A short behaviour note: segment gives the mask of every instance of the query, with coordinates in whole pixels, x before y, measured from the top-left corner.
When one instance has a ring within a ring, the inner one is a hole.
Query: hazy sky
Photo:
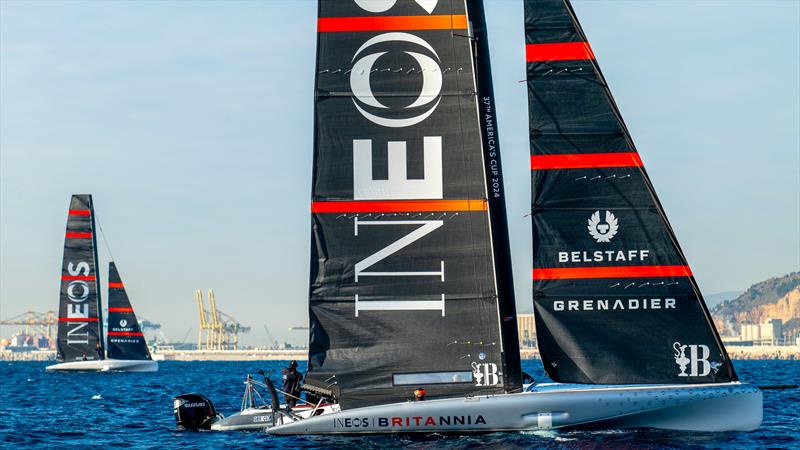
[[[264,323],[279,337],[305,343],[306,333],[286,331],[288,326],[306,324],[310,231],[310,197],[316,1],[53,2],[0,1],[0,317],[57,308],[66,209],[71,193],[90,193],[137,314],[162,324],[166,337],[196,336],[198,322],[192,291],[214,287],[220,308],[254,329],[243,341],[264,345]],[[574,1],[575,8],[702,290],[709,293],[742,289],[754,282],[800,269],[800,1]],[[521,0],[486,0],[519,310],[530,310],[531,219],[522,217],[530,210],[527,113]],[[108,252],[100,247],[103,274],[107,269]]]

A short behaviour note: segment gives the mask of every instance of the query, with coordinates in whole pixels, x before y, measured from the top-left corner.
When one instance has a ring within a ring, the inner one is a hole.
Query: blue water
[[[508,448],[592,448],[599,447],[658,448],[800,448],[800,390],[764,391],[764,424],[755,432],[693,433],[647,430],[565,431],[502,433],[462,436],[436,435],[345,437],[298,436],[288,437],[269,436],[263,432],[187,432],[176,429],[172,412],[172,397],[180,393],[199,392],[209,397],[221,413],[228,414],[238,411],[244,387],[242,383],[245,373],[279,368],[286,364],[281,362],[162,362],[158,373],[45,373],[47,363],[27,362],[2,362],[0,366],[0,408],[4,416],[0,423],[0,448],[25,448],[67,446],[90,448],[126,447],[139,448],[253,448],[276,447],[330,447],[393,448],[403,446],[422,448]],[[800,383],[800,361],[737,361],[736,365],[740,378],[760,385]],[[538,379],[545,379],[539,361],[523,361],[524,369]]]

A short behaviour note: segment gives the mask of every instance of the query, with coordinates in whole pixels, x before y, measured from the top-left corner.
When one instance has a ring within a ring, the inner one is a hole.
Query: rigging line
[[[95,220],[97,224],[99,230],[104,243],[105,248],[108,254],[111,261],[115,261],[109,245],[102,227],[98,217],[97,218],[97,214],[95,214]]]

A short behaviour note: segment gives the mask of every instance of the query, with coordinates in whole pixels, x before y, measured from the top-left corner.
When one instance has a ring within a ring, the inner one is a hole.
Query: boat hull
[[[762,392],[753,385],[737,383],[695,385],[626,385],[610,386],[551,384],[537,386],[530,392],[492,396],[444,399],[383,405],[345,410],[340,412],[279,425],[267,430],[272,434],[284,435],[297,434],[352,434],[438,432],[479,432],[541,430],[568,428],[651,428],[709,432],[754,430],[762,421]]]
[[[158,362],[150,360],[127,360],[106,359],[102,360],[74,361],[55,364],[47,367],[46,371],[97,371],[104,372],[111,371],[134,372],[156,372],[158,369]]]
[[[271,427],[273,425],[272,420],[272,410],[267,407],[262,408],[249,408],[221,419],[211,425],[211,430],[218,431],[228,431],[259,430]],[[313,412],[315,415],[328,414],[335,411],[339,411],[338,405],[326,405],[316,409],[310,406],[303,405],[293,408],[292,412],[303,419],[307,419]]]

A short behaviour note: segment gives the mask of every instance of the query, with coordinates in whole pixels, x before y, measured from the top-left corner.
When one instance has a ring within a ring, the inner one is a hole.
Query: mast
[[[485,173],[494,258],[499,317],[502,330],[502,338],[507,392],[522,390],[522,374],[519,347],[519,340],[510,245],[501,158],[499,134],[492,77],[488,33],[483,1],[465,1],[470,20],[477,90],[479,122],[481,126]]]
[[[597,62],[596,57],[567,0],[525,0],[525,31],[531,148],[534,304],[539,348],[546,373],[555,381],[606,384],[651,383],[705,383],[737,380],[733,366],[719,338],[696,283]]]
[[[465,2],[423,1],[380,2],[321,0],[319,5],[312,202],[312,240],[310,286],[310,340],[308,385],[320,391],[332,390],[344,408],[396,402],[410,398],[415,387],[425,387],[431,397],[500,393],[515,389],[518,369],[506,362],[500,312],[509,312],[498,293],[508,285],[496,277],[498,251],[494,241],[494,207],[488,195],[475,66]]]
[[[91,195],[73,195],[69,206],[62,265],[57,343],[57,360],[61,362],[78,361],[83,359],[94,360],[104,358],[104,343],[102,337],[102,314],[97,267],[97,253],[94,211]],[[99,343],[100,351],[96,351]]]
[[[108,357],[113,359],[130,360],[150,360],[151,356],[139,323],[128,297],[123,283],[116,266],[112,260],[109,264],[108,286],[109,312],[108,323]]]

